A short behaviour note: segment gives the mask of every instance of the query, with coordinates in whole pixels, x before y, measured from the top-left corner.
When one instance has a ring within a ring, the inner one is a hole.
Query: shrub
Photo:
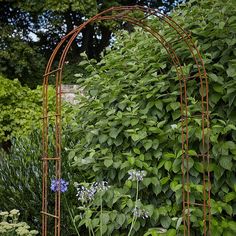
[[[9,212],[5,211],[6,212],[0,212],[0,219],[1,217],[0,226],[0,232],[2,236],[11,236],[17,235],[28,236],[37,235],[38,233],[38,231],[34,230],[30,230],[30,226],[26,224],[28,223],[18,221],[20,213],[19,214],[19,210],[15,210],[15,209]]]
[[[41,159],[42,155],[41,136],[41,132],[35,131],[26,137],[19,137],[12,140],[12,146],[9,152],[7,153],[0,149],[0,210],[6,211],[10,208],[15,208],[20,210],[21,214],[21,219],[40,232],[41,230],[41,214],[40,214],[42,207],[42,163]],[[68,214],[68,208],[64,203],[62,206],[62,235],[73,235],[73,226]],[[77,176],[77,171],[74,172],[65,158],[62,158],[63,174],[63,178],[72,183],[76,180],[73,175]],[[76,192],[72,184],[66,193],[62,193],[69,199],[68,204],[71,210],[75,210],[73,206],[76,200],[75,196]],[[48,211],[53,213],[54,209],[54,193],[49,191],[49,196]],[[49,166],[49,181],[56,177],[53,174],[53,165],[52,161]],[[49,150],[54,151],[53,142],[50,141]],[[54,222],[49,220],[49,227],[53,228]],[[67,134],[65,140],[69,140]],[[49,140],[53,140],[51,136]],[[65,157],[64,153],[61,154]]]
[[[1,111],[0,116],[0,144],[9,141],[11,138],[29,135],[32,130],[36,128],[40,128],[41,123],[42,111],[42,87],[38,86],[36,90],[32,90],[27,87],[22,87],[18,80],[10,80],[0,75],[0,81],[1,85],[0,92],[0,101],[1,99],[0,108]],[[49,106],[51,111],[53,111],[54,104],[54,100],[52,98],[54,94],[52,87],[49,87]]]
[[[126,235],[131,223],[135,206],[136,185],[128,179],[128,170],[133,169],[145,170],[147,175],[140,184],[139,191],[139,197],[143,208],[149,212],[150,219],[137,219],[134,226],[134,235],[142,235],[149,229],[147,235],[156,235],[158,229],[150,229],[154,227],[167,231],[167,235],[182,235],[181,216],[182,205],[181,172],[181,126],[179,106],[178,84],[174,68],[169,65],[168,58],[161,46],[150,36],[137,28],[132,34],[123,32],[117,39],[112,48],[97,65],[85,59],[81,64],[91,76],[77,80],[84,89],[86,95],[80,97],[81,101],[75,109],[78,111],[76,115],[77,122],[70,135],[75,140],[79,140],[68,156],[73,165],[82,173],[78,178],[78,182],[83,182],[86,178],[90,182],[107,180],[112,187],[105,194],[103,200],[103,208],[106,213],[106,228],[102,231],[107,235]],[[228,1],[226,5],[222,1],[214,0],[206,1],[192,1],[172,14],[174,20],[181,24],[185,29],[190,30],[203,55],[209,77],[210,93],[209,99],[211,120],[210,138],[211,144],[212,206],[212,235],[234,235],[236,231],[234,219],[236,213],[235,166],[236,139],[235,112],[236,101],[235,96],[236,85],[234,80],[235,74],[235,43],[236,21],[233,1]],[[202,179],[203,165],[195,154],[201,152],[201,120],[193,117],[189,122],[191,200],[196,201],[202,201]],[[201,110],[197,79],[188,83],[189,109],[190,115]],[[202,235],[202,208],[191,208],[191,222],[196,235]],[[195,72],[185,47],[180,42],[175,45],[176,52],[184,59],[186,64],[184,68],[189,73]],[[78,226],[81,227],[96,219],[97,210],[91,211],[89,215],[81,209],[78,212]],[[172,30],[167,26],[163,26],[161,22],[152,22],[169,41],[177,39]],[[79,213],[86,217],[87,221],[80,222]]]

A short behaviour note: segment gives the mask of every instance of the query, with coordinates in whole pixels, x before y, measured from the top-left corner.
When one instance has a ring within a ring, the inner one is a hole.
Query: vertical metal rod
[[[207,204],[208,206],[208,235],[211,236],[211,189],[210,164],[210,142],[209,138],[210,126],[209,109],[209,95],[208,80],[206,75],[205,73],[206,89],[206,108],[207,126],[207,166],[208,184],[208,200]]]
[[[188,235],[190,235],[190,188],[189,171],[189,163],[188,146],[188,103],[187,90],[187,86],[186,77],[184,80],[184,91],[185,109],[185,126],[184,126],[186,130],[185,139],[186,141],[184,149],[185,149],[185,155],[184,155],[186,162],[186,179],[187,197],[187,221]]]
[[[61,182],[59,177],[58,168],[58,162],[61,160],[58,160],[57,162],[56,160],[55,171],[55,177],[59,184],[59,189],[55,194],[55,215],[59,216],[57,217],[59,218],[55,218],[55,222],[54,233],[55,236],[58,236],[58,231],[60,228],[59,220],[60,216],[58,213],[59,207],[58,203],[60,192],[60,184],[61,186],[60,182]],[[56,144],[55,148],[56,156],[60,158],[61,159],[61,158],[58,147],[60,145],[59,142],[58,137],[59,139],[58,126],[58,117],[60,116],[56,116],[55,122],[56,136]],[[58,79],[59,73],[57,73],[56,76],[56,92],[56,114],[59,114],[59,109],[58,98],[59,100],[58,93]]]
[[[43,144],[43,156],[46,156],[48,152],[48,116],[47,118],[48,110],[48,93],[47,84],[48,76],[45,76],[44,78],[43,95],[44,99],[43,104],[43,128],[42,133],[43,141],[42,146]],[[43,171],[42,184],[42,190],[43,194],[42,199],[42,211],[48,212],[47,211],[47,186],[48,170],[48,166],[47,161],[43,161],[42,164]],[[43,236],[46,235],[47,229],[47,215],[42,214],[42,234]]]

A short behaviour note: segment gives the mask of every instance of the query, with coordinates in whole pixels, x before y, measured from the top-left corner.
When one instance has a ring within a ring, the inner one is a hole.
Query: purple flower
[[[54,179],[53,180],[52,178],[51,185],[50,189],[54,192],[60,191],[59,190],[60,187],[60,190],[62,193],[67,191],[69,183],[70,182],[67,182],[63,179],[58,180]]]

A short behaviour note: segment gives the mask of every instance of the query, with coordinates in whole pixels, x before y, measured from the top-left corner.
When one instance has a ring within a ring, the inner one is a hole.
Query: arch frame
[[[47,236],[48,228],[48,217],[54,218],[54,236],[60,236],[61,220],[61,185],[59,181],[59,190],[55,194],[55,209],[53,214],[48,212],[48,190],[49,162],[52,161],[55,167],[55,177],[57,181],[61,179],[61,146],[62,126],[61,119],[62,97],[62,85],[63,69],[67,55],[71,45],[81,31],[88,25],[100,21],[125,21],[142,28],[153,36],[165,49],[176,71],[179,80],[180,106],[181,116],[182,164],[181,168],[182,172],[182,220],[184,227],[184,235],[190,236],[191,232],[191,215],[190,211],[191,205],[197,205],[203,207],[203,236],[211,235],[211,219],[210,208],[211,210],[210,194],[211,190],[210,171],[209,167],[210,163],[210,146],[208,133],[210,126],[210,120],[208,100],[208,82],[207,75],[203,60],[199,50],[191,37],[190,33],[185,30],[170,17],[155,9],[136,5],[134,6],[123,6],[110,8],[96,15],[77,27],[62,38],[52,53],[45,70],[43,84],[43,118],[42,141],[43,146],[42,163],[43,178],[42,179],[42,235]],[[202,146],[207,150],[206,153],[198,155],[206,165],[206,172],[203,170],[203,199],[201,203],[192,204],[190,200],[190,192],[189,155],[189,129],[188,125],[189,121],[187,85],[189,79],[193,79],[184,74],[181,60],[176,53],[173,44],[178,41],[182,41],[187,47],[198,71],[194,78],[200,81],[201,106]],[[49,77],[56,74],[56,87],[55,85],[56,94],[55,133],[55,157],[49,156],[49,119],[50,117],[48,107],[48,93]],[[154,28],[149,26],[145,21],[150,16],[155,17],[169,26],[179,37],[178,39],[170,42]],[[145,17],[141,20],[128,14],[139,11],[144,13]],[[53,64],[61,49],[62,52],[56,69],[52,70]]]

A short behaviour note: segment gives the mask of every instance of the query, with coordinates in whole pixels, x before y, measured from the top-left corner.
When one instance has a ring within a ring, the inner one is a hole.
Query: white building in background
[[[64,85],[66,84],[62,85],[62,99],[70,103],[75,105],[76,104],[80,101],[76,100],[76,95],[78,92],[82,93],[82,90],[79,85]]]

